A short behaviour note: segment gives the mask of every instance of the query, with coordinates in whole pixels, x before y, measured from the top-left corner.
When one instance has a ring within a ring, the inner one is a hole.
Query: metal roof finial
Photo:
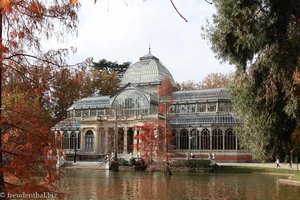
[[[149,39],[149,54],[151,54],[151,39]]]

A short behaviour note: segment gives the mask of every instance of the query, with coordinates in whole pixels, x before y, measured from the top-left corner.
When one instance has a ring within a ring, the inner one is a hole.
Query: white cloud
[[[214,72],[225,72],[233,71],[234,67],[227,64],[221,64],[214,56],[209,46],[208,41],[203,40],[201,36],[201,26],[206,25],[206,19],[210,18],[214,11],[214,7],[204,1],[195,0],[183,1],[178,0],[174,2],[178,9],[188,21],[187,23],[179,17],[169,1],[155,0],[119,0],[99,1],[95,4],[90,0],[81,0],[82,6],[80,13],[80,20],[78,37],[69,39],[68,45],[77,47],[77,53],[70,57],[70,62],[75,63],[83,60],[88,57],[92,57],[97,61],[104,58],[108,60],[122,62],[128,61],[135,62],[142,56],[148,53],[148,49],[149,39],[151,39],[152,54],[159,58],[169,70],[172,74],[175,80],[180,82],[190,80],[200,81],[208,74]]]

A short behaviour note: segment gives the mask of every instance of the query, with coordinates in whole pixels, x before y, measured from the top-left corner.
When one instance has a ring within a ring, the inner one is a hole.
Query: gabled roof
[[[70,118],[66,119],[62,121],[61,121],[51,128],[54,130],[69,130],[73,131],[75,130],[79,130],[80,126],[80,121],[76,119]]]
[[[173,117],[171,121],[170,122],[171,125],[178,126],[186,126],[195,125],[199,126],[204,125],[202,126],[209,125],[220,124],[237,125],[241,123],[242,123],[241,119],[233,113],[229,112],[223,112],[219,113],[205,113],[198,115],[180,115]]]
[[[192,90],[182,91],[177,91],[173,93],[173,95],[174,101],[179,100],[190,100],[209,99],[228,99],[229,101],[230,97],[228,91],[224,88],[213,88],[211,89]]]
[[[84,98],[75,102],[68,110],[78,109],[93,108],[101,108],[105,107],[110,106],[110,97],[108,96],[99,96],[95,97],[90,97]]]

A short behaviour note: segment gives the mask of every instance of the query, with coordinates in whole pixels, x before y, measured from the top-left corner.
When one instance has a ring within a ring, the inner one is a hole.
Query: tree
[[[114,70],[110,72],[108,71],[103,71],[99,72],[98,70],[92,70],[91,73],[93,77],[91,85],[88,87],[93,87],[93,88],[95,92],[94,94],[97,95],[110,95],[114,93],[114,92],[118,90],[120,83],[120,79],[118,74]]]
[[[171,129],[170,122],[169,124],[170,119],[168,115],[169,108],[173,101],[173,96],[174,88],[169,79],[167,78],[162,81],[158,91],[159,99],[159,109],[158,111],[159,115],[164,115],[164,132],[165,150],[166,162],[165,175],[172,175],[172,174],[169,167],[169,151],[171,148],[170,142],[172,138]]]
[[[164,157],[165,153],[165,149],[164,148],[165,144],[165,140],[164,131],[165,125],[159,122],[160,121],[157,121],[153,122],[146,122],[143,126],[137,127],[141,132],[142,134],[137,135],[137,139],[140,141],[136,148],[140,152],[142,152],[142,158],[147,162],[145,163],[151,164],[154,159],[158,159]]]
[[[179,83],[177,82],[176,84],[178,89],[182,91],[183,90],[193,90],[200,89],[201,87],[201,82],[197,83],[195,83],[195,81],[190,80],[188,81]]]
[[[211,73],[207,75],[206,75],[203,80],[196,83],[195,82],[190,80],[190,81],[179,83],[177,83],[177,88],[179,88],[179,90],[197,90],[201,89],[218,88],[226,88],[232,79],[232,75],[231,74],[215,73]]]
[[[300,121],[298,118],[297,123],[297,125],[295,129],[292,134],[292,142],[293,148],[292,150],[294,151],[295,155],[300,155]]]
[[[120,83],[120,80],[126,71],[130,64],[130,62],[125,62],[121,64],[119,64],[116,62],[107,61],[106,59],[102,59],[97,63],[93,62],[92,67],[91,73],[95,75],[94,87],[97,92],[96,94],[99,95],[110,95],[115,92],[118,88]]]
[[[50,131],[51,121],[48,114],[40,104],[38,95],[34,98],[33,94],[20,93],[16,90],[9,93],[5,92],[3,95],[5,99],[3,107],[4,112],[0,122],[1,122],[2,146],[2,153],[4,160],[4,164],[1,170],[5,173],[5,190],[6,192],[23,194],[23,192],[28,193],[36,192],[40,193],[47,192],[54,192],[59,193],[56,182],[62,174],[56,172],[55,168],[56,160],[56,156],[60,153],[54,142],[54,133]]]
[[[30,91],[36,91],[32,93],[15,91],[5,93],[5,99],[14,98],[14,105],[8,104],[2,112],[3,105],[2,100],[2,75],[12,70],[17,71],[24,79],[28,78],[25,74],[29,68],[33,66],[46,67],[56,67],[65,65],[65,55],[70,51],[66,49],[52,50],[45,52],[41,44],[41,39],[49,39],[54,36],[61,40],[66,33],[75,33],[77,26],[77,12],[79,5],[73,5],[68,1],[61,0],[45,1],[35,1],[21,0],[17,1],[3,0],[0,3],[0,78],[0,118],[1,124],[0,151],[0,192],[7,191],[26,191],[32,190],[36,187],[36,191],[47,191],[51,189],[56,179],[50,171],[53,164],[49,159],[49,155],[55,152],[54,140],[48,138],[52,136],[47,122],[42,115],[43,108],[41,105],[41,98],[36,99],[36,95],[44,90],[42,86],[33,82],[28,86]],[[47,181],[42,185],[39,180],[34,179],[35,175],[39,175],[37,169],[41,168],[46,170],[42,177]],[[3,157],[7,154],[13,154],[8,160],[5,156],[5,166],[3,162]],[[16,151],[9,152],[9,148]],[[4,174],[9,179],[4,179]],[[8,127],[3,130],[3,126]]]
[[[300,38],[299,40],[300,27],[299,23],[300,17],[300,2],[296,0],[280,1],[258,0],[254,1],[244,0],[237,1],[233,0],[214,0],[215,5],[217,10],[217,14],[213,16],[213,23],[206,28],[206,35],[210,40],[212,44],[212,48],[219,58],[232,64],[236,65],[237,69],[231,89],[232,102],[236,112],[242,117],[244,123],[238,132],[240,138],[243,145],[251,151],[254,158],[261,159],[271,158],[277,156],[282,157],[290,152],[291,147],[291,134],[295,126],[298,115],[297,111],[299,108],[299,95],[293,86],[294,74],[299,72]]]
[[[115,72],[121,78],[128,68],[130,64],[130,62],[124,62],[121,64],[119,64],[116,62],[107,61],[106,59],[102,59],[97,63],[93,62],[92,68],[100,72],[105,72],[111,74],[113,72]]]
[[[231,75],[229,74],[215,73],[211,73],[207,75],[201,83],[201,85],[203,89],[216,88],[222,88],[227,87],[231,79]]]
[[[82,81],[83,75],[80,71],[76,73],[72,73],[69,68],[60,68],[59,70],[52,72],[53,76],[51,83],[50,99],[50,103],[49,110],[53,117],[54,124],[64,119],[67,115],[67,110],[74,102],[74,101],[86,96],[91,95],[92,92],[86,94],[82,94],[83,92],[83,86],[84,82]]]

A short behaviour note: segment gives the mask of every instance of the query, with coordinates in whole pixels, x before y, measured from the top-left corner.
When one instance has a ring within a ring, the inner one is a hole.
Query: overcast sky
[[[210,48],[209,41],[202,39],[201,34],[201,27],[206,24],[206,19],[211,20],[211,16],[215,11],[214,6],[209,4],[203,0],[174,0],[174,2],[180,12],[189,21],[186,22],[177,14],[169,0],[98,0],[95,5],[92,0],[80,0],[82,6],[79,15],[79,32],[77,37],[68,39],[68,45],[77,47],[77,53],[69,57],[72,64],[81,61],[88,57],[93,57],[95,63],[104,58],[111,61],[117,61],[120,63],[128,61],[134,63],[142,56],[148,53],[149,41],[150,40],[152,54],[159,58],[162,63],[167,67],[173,76],[175,81],[181,82],[190,80],[199,81],[203,79],[207,74],[214,72],[219,72],[226,73],[234,71],[234,67],[220,61],[215,58],[215,56]]]

